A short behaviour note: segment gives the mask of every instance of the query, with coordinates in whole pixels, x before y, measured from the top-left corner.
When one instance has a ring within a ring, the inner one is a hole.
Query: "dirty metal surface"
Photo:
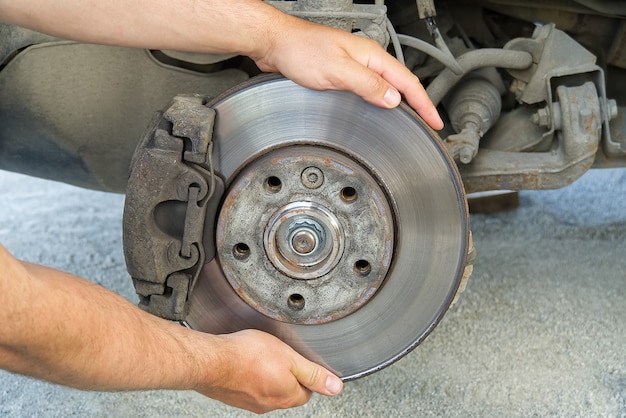
[[[230,284],[247,303],[271,318],[292,323],[313,324],[333,321],[349,314],[364,305],[377,291],[386,276],[392,259],[394,227],[392,212],[387,196],[373,176],[360,163],[328,147],[288,146],[274,150],[248,166],[233,183],[222,207],[217,226],[217,246],[221,265]]]
[[[559,118],[554,118],[552,130],[558,138],[555,146],[546,152],[528,153],[529,152],[515,153],[483,149],[471,164],[460,168],[467,193],[491,190],[554,189],[570,184],[587,171],[592,165],[596,156],[601,139],[602,117],[597,91],[593,83],[587,82],[580,86],[572,87],[560,86],[556,89],[558,101],[551,105],[558,109]]]

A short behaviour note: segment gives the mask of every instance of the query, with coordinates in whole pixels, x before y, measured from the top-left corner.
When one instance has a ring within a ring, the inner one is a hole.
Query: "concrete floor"
[[[318,417],[499,416],[516,417],[539,416],[581,416],[626,417],[626,169],[593,171],[569,187],[556,191],[522,192],[520,209],[494,215],[472,215],[472,227],[478,254],[473,277],[461,299],[427,340],[409,355],[383,371],[346,385],[343,395],[332,399],[317,396],[305,407],[268,414],[274,417]],[[63,269],[93,280],[135,301],[135,295],[124,266],[121,242],[122,196],[99,193],[0,171],[0,240],[17,257]],[[15,417],[141,417],[146,416],[185,417],[216,416],[245,417],[253,415],[221,404],[191,392],[149,392],[115,393],[81,392],[0,371],[0,416]]]

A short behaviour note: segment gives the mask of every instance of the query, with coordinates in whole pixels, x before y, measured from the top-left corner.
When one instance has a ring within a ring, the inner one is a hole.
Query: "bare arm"
[[[265,71],[277,71],[306,87],[314,89],[336,89],[353,91],[371,103],[383,107],[395,107],[400,103],[402,93],[409,104],[435,129],[442,129],[443,123],[418,79],[406,68],[374,42],[339,30],[307,22],[285,14],[259,0],[107,0],[0,0],[0,19],[42,32],[65,38],[88,42],[147,48],[219,53],[234,53],[249,56]]]
[[[212,335],[189,330],[146,313],[119,296],[97,285],[63,272],[16,260],[0,245],[0,367],[13,372],[29,375],[77,388],[99,390],[162,389],[192,389],[228,404],[258,412],[301,405],[308,401],[313,391],[332,396],[341,390],[341,381],[323,368],[305,359],[275,337],[258,331],[246,331],[229,335]]]

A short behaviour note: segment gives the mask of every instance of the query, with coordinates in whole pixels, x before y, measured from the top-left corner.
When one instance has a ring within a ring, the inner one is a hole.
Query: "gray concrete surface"
[[[294,410],[271,413],[272,417],[317,417],[501,416],[626,417],[626,170],[591,171],[572,186],[558,191],[522,192],[520,209],[490,216],[472,215],[472,224],[478,255],[473,276],[463,297],[426,341],[408,356],[383,371],[346,385],[343,395],[332,399],[316,396],[308,405]],[[89,278],[135,301],[134,293],[126,272],[121,247],[121,218],[123,197],[90,191],[2,172],[0,176],[0,240],[19,258],[53,266]],[[81,392],[0,371],[0,417],[135,417],[152,416],[175,417],[246,417],[252,415],[191,393],[162,391],[125,393]]]

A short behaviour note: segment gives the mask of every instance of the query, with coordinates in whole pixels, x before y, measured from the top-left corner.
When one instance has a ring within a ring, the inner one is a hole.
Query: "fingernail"
[[[330,394],[335,395],[339,393],[341,391],[342,387],[342,381],[337,377],[333,375],[329,375],[326,381],[326,387]]]
[[[437,117],[435,125],[438,126],[433,128],[436,130],[442,130],[445,126],[445,125],[442,119],[438,114]]]
[[[394,107],[398,106],[401,100],[401,96],[399,92],[394,88],[390,87],[385,94],[383,100],[384,98],[385,103],[390,107]]]

